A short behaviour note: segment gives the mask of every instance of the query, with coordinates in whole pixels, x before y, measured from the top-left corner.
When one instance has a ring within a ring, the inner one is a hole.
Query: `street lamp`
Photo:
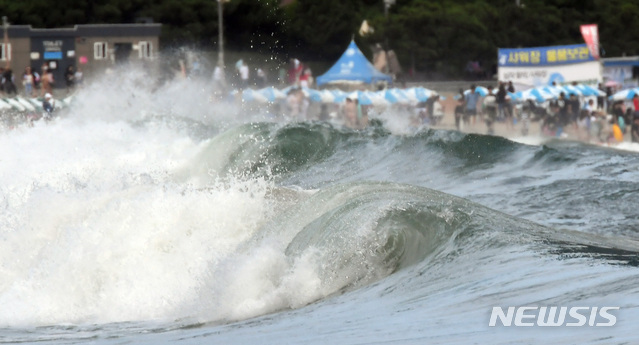
[[[219,33],[218,42],[218,66],[221,72],[221,82],[223,83],[225,82],[224,71],[225,66],[224,61],[224,52],[223,17],[223,3],[229,2],[231,0],[217,0],[218,4],[218,35]]]
[[[218,57],[218,66],[224,69],[224,62],[223,29],[223,3],[229,0],[217,0],[218,4],[218,32],[219,36],[218,41],[219,46]]]
[[[388,73],[390,72],[388,57],[389,44],[388,39],[389,21],[388,14],[389,8],[393,5],[394,5],[396,0],[384,0],[384,11],[386,22],[386,28],[384,31],[384,38],[385,42],[384,53],[386,56],[386,61],[385,72]]]
[[[388,11],[391,6],[394,5],[396,0],[384,0],[385,10],[385,17],[388,18]]]
[[[388,35],[389,19],[388,15],[389,9],[392,5],[394,5],[396,0],[384,0],[384,13],[386,21],[385,40],[386,49],[389,49],[388,44]]]
[[[8,30],[9,24],[6,16],[2,16],[2,23],[4,40],[4,44],[3,48],[4,52],[4,56],[7,62],[7,67],[5,68],[9,68],[10,64],[9,48],[8,41]]]

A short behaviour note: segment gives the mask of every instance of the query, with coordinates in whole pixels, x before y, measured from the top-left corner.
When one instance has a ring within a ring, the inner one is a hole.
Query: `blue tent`
[[[322,75],[317,77],[317,85],[334,82],[354,82],[373,83],[383,81],[392,82],[391,76],[381,73],[370,63],[357,46],[352,40],[347,49],[340,58],[327,72]]]

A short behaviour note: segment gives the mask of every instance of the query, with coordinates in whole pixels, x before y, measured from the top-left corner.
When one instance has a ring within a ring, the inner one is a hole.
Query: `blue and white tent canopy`
[[[523,91],[515,92],[510,98],[519,101],[525,101],[532,100],[537,102],[542,103],[548,100],[557,98],[559,96],[554,94],[553,90],[546,90],[543,88],[534,88]]]
[[[0,111],[34,112],[42,111],[42,98],[26,98],[21,96],[12,97],[0,98]],[[70,105],[72,101],[74,96],[72,95],[63,99],[59,99],[55,100],[55,108],[59,110],[64,108]]]
[[[269,102],[266,96],[262,95],[259,91],[250,89],[244,89],[241,95],[243,101],[254,102],[263,103],[267,103]]]
[[[512,95],[512,98],[518,101],[534,100],[540,103],[554,99],[558,99],[562,92],[567,98],[571,95],[575,95],[579,97],[605,96],[604,92],[588,85],[582,84],[576,85],[554,86],[547,86],[539,87],[517,92]]]
[[[635,95],[639,95],[639,88],[632,88],[628,89],[622,90],[616,93],[609,97],[610,100],[616,101],[629,100],[633,99]]]
[[[392,82],[391,76],[382,73],[373,66],[363,54],[354,41],[351,41],[347,49],[334,65],[328,71],[322,75],[317,77],[317,85],[322,85],[328,83],[350,82],[373,83],[385,81]]]
[[[430,97],[437,95],[437,93],[431,90],[421,87],[413,87],[415,88],[410,88],[405,90],[406,95],[413,100],[419,102],[423,102],[427,101]]]
[[[408,105],[416,105],[420,102],[424,102],[433,96],[437,96],[438,92],[421,87],[416,87],[407,89],[392,88],[379,91],[359,91],[347,92],[335,89],[331,90],[326,89],[322,90],[318,90],[309,88],[301,88],[302,93],[312,102],[342,104],[347,98],[356,99],[363,105],[382,106],[387,106],[395,104]],[[285,99],[290,91],[298,88],[291,86],[281,90],[271,87],[267,87],[259,90],[247,89],[243,90],[241,96],[243,101],[247,102],[266,103],[275,103]],[[236,95],[241,91],[235,90],[230,93]],[[440,100],[445,98],[440,96]]]
[[[271,86],[255,91],[258,93],[262,96],[264,96],[268,102],[274,102],[278,100],[285,99],[287,94]]]

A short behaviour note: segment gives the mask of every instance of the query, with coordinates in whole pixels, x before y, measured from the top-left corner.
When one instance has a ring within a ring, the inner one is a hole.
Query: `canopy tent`
[[[328,83],[336,83],[345,82],[350,83],[354,82],[369,83],[374,83],[382,81],[392,82],[391,76],[384,74],[379,71],[370,63],[357,46],[352,40],[347,49],[333,66],[327,72],[322,75],[317,77],[317,86]]]

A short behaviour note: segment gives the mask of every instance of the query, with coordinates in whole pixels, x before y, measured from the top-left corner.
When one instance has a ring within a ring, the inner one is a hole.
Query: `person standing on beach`
[[[507,92],[505,86],[502,81],[501,83],[500,81],[498,90],[496,96],[496,100],[498,107],[498,113],[497,115],[500,120],[502,119],[506,119],[506,114],[508,110],[506,106],[506,98]]]
[[[266,73],[262,68],[258,68],[256,72],[257,77],[256,86],[256,87],[261,89],[262,88],[266,86],[267,82],[267,77]]]
[[[44,115],[42,116],[46,119],[44,120],[49,120],[53,118],[53,113],[55,109],[55,101],[50,93],[46,93],[44,97],[44,99],[42,103],[42,107],[44,111]]]
[[[244,89],[248,88],[249,84],[249,73],[250,73],[248,65],[246,63],[242,62],[240,66],[238,71],[240,76],[240,89]]]
[[[302,74],[304,69],[304,65],[297,59],[291,59],[288,74],[288,80],[290,85],[300,86],[299,85],[299,79]]]
[[[6,67],[2,73],[3,84],[3,88],[7,95],[8,96],[12,94],[12,93],[16,95],[17,95],[17,89],[14,82],[14,77],[13,72],[10,67]]]
[[[52,94],[52,89],[54,82],[53,75],[48,69],[48,67],[45,63],[42,68],[42,73],[41,82],[42,84],[41,91],[43,98],[46,93]]]
[[[636,116],[636,114],[633,118],[633,122],[631,128],[631,141],[637,143],[639,143],[639,116]]]
[[[459,132],[461,129],[461,121],[465,111],[465,97],[463,89],[459,89],[459,95],[457,101],[458,102],[456,106],[454,111],[455,123],[456,128]]]
[[[25,96],[28,97],[33,97],[34,77],[30,66],[26,66],[24,74],[23,72],[23,78],[22,82],[24,87]]]
[[[75,73],[73,65],[69,65],[66,70],[64,75],[67,88],[67,93],[71,93],[72,89],[74,88],[75,82]]]
[[[476,118],[477,110],[477,106],[479,98],[479,94],[476,91],[476,87],[473,83],[470,88],[470,92],[466,96],[466,105],[464,121],[467,125],[471,122],[469,120],[471,116],[474,124]]]
[[[356,125],[357,118],[356,117],[357,112],[356,109],[356,105],[352,99],[347,97],[345,100],[345,103],[342,109],[343,113],[344,124],[349,127],[355,127]]]
[[[225,89],[225,85],[224,74],[222,67],[220,65],[216,65],[214,69],[213,76],[213,87],[216,92],[220,92]]]
[[[483,106],[485,110],[487,116],[485,120],[487,128],[487,134],[494,134],[494,128],[493,126],[496,119],[497,109],[497,104],[496,97],[493,93],[493,86],[487,86],[488,94],[484,97],[483,102]]]
[[[515,121],[514,123],[515,116],[515,109],[512,102],[511,103],[510,94],[515,94],[515,88],[512,81],[508,82],[506,97],[506,104],[510,118],[506,121],[507,126],[511,129],[515,129],[514,128]]]

